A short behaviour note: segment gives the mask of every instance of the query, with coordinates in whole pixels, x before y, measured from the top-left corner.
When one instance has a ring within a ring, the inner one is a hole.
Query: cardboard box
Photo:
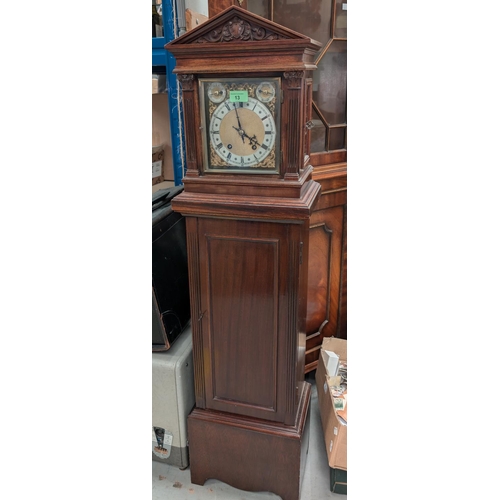
[[[164,149],[162,145],[158,147],[152,147],[152,185],[154,185],[164,181],[163,173],[164,155]]]
[[[152,147],[158,147],[164,144],[171,144],[170,116],[169,111],[169,101],[168,94],[159,93],[157,94],[152,94]]]
[[[173,161],[170,131],[170,124],[168,94],[152,94],[152,135],[153,173],[152,186],[165,181],[174,181]]]
[[[174,176],[171,149],[168,144],[162,144],[164,145],[152,148],[152,186],[166,181],[174,181]]]
[[[318,395],[318,399],[326,449],[328,458],[329,465],[331,469],[331,490],[337,493],[347,493],[347,423],[338,416],[334,408],[334,398],[329,388],[334,384],[333,377],[329,376],[324,362],[330,358],[322,352],[334,352],[339,358],[341,362],[347,362],[347,340],[331,337],[333,338],[325,338],[324,337],[315,377]],[[341,475],[340,471],[344,471],[345,475]]]
[[[166,91],[166,75],[160,74],[153,74],[152,77],[152,94],[165,93]]]

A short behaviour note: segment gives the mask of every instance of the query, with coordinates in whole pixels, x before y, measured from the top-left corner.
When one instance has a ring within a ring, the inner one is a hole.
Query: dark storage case
[[[339,469],[330,468],[330,489],[333,493],[342,494],[347,494],[347,471]]]
[[[167,189],[160,190],[153,195],[152,214],[152,351],[163,351],[168,350],[187,325],[190,319],[190,308],[189,295],[185,219],[181,214],[173,211],[171,205],[171,200],[184,189],[181,185]]]

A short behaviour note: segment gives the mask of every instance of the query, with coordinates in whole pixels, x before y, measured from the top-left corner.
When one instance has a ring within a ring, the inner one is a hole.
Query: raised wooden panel
[[[332,230],[323,222],[310,227],[310,244],[312,247],[310,254],[311,260],[308,279],[310,285],[308,291],[306,326],[306,333],[310,336],[320,331],[328,320],[329,312],[330,282],[329,278],[330,274],[332,246]]]
[[[213,361],[213,399],[235,404],[248,404],[276,411],[276,361],[278,302],[278,240],[247,238],[208,237],[207,241],[208,259],[209,297],[212,312],[211,323],[211,354]],[[250,372],[242,369],[243,361],[247,364],[261,367]],[[266,337],[256,342],[256,332],[267,332]]]
[[[346,164],[335,166],[315,168],[313,178],[322,184],[322,194],[311,217],[310,228],[310,242],[308,264],[308,300],[307,304],[305,369],[306,373],[316,368],[323,338],[333,336],[347,339],[347,187]]]
[[[200,218],[198,222],[199,260],[200,277],[205,408],[293,424],[298,402],[295,380],[295,367],[297,362],[298,338],[296,312],[298,299],[296,271],[291,272],[289,261],[294,263],[295,268],[299,267],[300,251],[299,231],[286,225],[263,222]]]
[[[322,337],[335,335],[338,322],[339,301],[343,230],[343,206],[339,206],[315,212],[311,216],[310,232],[308,308],[306,326],[306,332],[308,336],[320,331]]]

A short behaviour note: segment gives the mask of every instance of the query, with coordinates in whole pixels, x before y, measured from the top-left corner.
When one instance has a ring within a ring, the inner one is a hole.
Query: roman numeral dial
[[[202,141],[203,167],[204,172],[239,174],[280,174],[281,110],[281,77],[268,77],[264,78],[254,77],[242,78],[221,76],[220,78],[199,78],[198,83],[200,110],[200,128]]]
[[[273,115],[268,107],[263,103],[252,97],[248,97],[246,102],[231,102],[230,98],[220,103],[214,110],[211,116],[209,130],[211,148],[228,166],[242,168],[260,166],[275,148],[277,131]]]

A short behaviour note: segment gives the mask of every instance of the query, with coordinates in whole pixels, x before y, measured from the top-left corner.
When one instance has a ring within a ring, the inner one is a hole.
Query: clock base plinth
[[[283,424],[204,409],[195,408],[188,418],[191,480],[193,484],[203,485],[208,479],[217,479],[236,488],[247,491],[269,491],[278,495],[284,500],[299,500],[309,442],[309,425],[311,385],[304,381],[298,406],[295,426],[287,426]]]

